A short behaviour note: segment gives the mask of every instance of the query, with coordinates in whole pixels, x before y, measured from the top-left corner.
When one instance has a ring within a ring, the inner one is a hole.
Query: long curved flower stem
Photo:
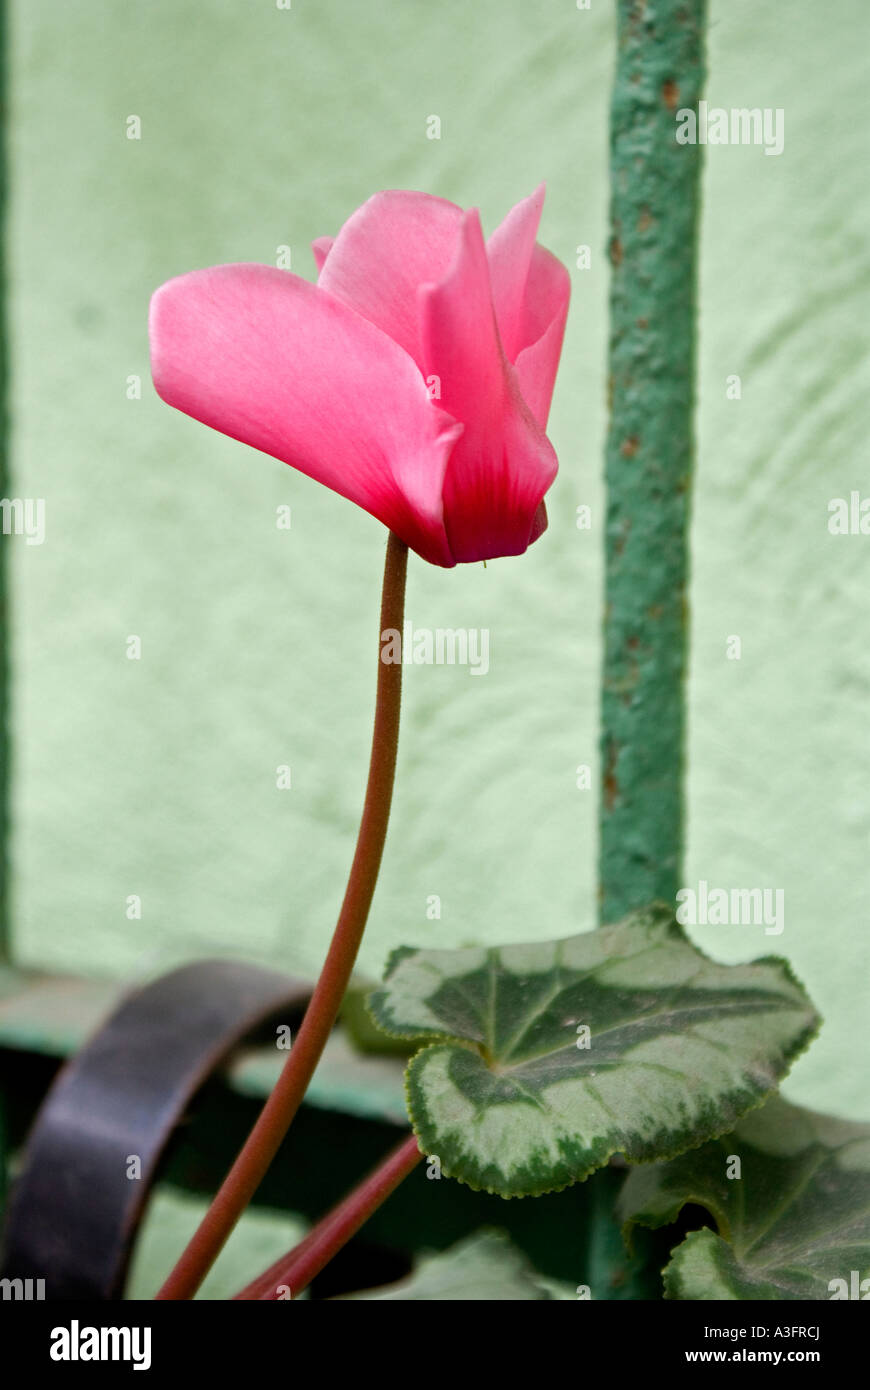
[[[313,1228],[297,1247],[279,1260],[235,1296],[236,1300],[278,1301],[288,1297],[298,1296],[409,1174],[422,1158],[416,1137],[412,1134],[391,1152],[379,1167]]]
[[[354,965],[375,888],[387,830],[392,795],[399,728],[402,664],[380,661],[380,642],[376,706],[367,788],[356,848],[340,913],[326,960],[287,1062],[252,1131],[195,1234],[156,1297],[161,1300],[184,1300],[193,1296],[261,1182],[292,1123],[333,1026]],[[379,634],[389,627],[402,632],[408,546],[391,533],[388,540],[382,591]]]

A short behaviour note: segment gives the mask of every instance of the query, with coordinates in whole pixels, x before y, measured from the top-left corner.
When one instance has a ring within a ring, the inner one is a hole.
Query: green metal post
[[[674,902],[683,845],[684,683],[686,664],[687,535],[693,456],[696,267],[701,150],[697,145],[677,143],[678,111],[697,107],[704,74],[704,0],[619,0],[617,61],[611,113],[611,263],[609,388],[610,420],[607,444],[606,596],[601,718],[600,911],[603,923],[656,899]]]

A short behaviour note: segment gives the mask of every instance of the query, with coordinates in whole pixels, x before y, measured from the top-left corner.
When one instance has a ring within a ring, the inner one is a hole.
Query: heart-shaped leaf
[[[690,1300],[813,1300],[870,1296],[870,1125],[845,1122],[793,1107],[776,1096],[760,1110],[744,1117],[733,1132],[673,1160],[632,1171],[618,1203],[628,1233],[635,1223],[656,1227],[673,1223],[686,1203],[705,1206],[717,1223],[719,1234],[707,1228],[694,1231],[677,1247],[664,1274],[666,1298]]]
[[[447,1250],[421,1259],[412,1275],[397,1284],[342,1297],[357,1300],[444,1301],[544,1301],[574,1299],[576,1295],[571,1287],[540,1276],[520,1250],[501,1231],[481,1231]]]
[[[773,957],[737,967],[714,964],[690,943],[667,909],[656,906],[634,914],[621,924],[561,940],[497,948],[448,951],[400,949],[390,959],[384,986],[371,997],[370,1007],[379,1026],[397,1036],[440,1039],[414,1055],[405,1074],[410,1117],[425,1153],[438,1156],[443,1174],[505,1197],[540,1194],[584,1178],[620,1150],[631,1160],[646,1161],[677,1154],[731,1128],[739,1115],[762,1102],[818,1028],[818,1017],[786,963]]]

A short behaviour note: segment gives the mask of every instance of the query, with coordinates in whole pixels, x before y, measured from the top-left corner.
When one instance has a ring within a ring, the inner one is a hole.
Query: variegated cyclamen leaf
[[[621,924],[561,940],[497,948],[445,951],[402,949],[392,955],[383,987],[371,997],[370,1007],[378,1025],[393,1035],[434,1039],[412,1058],[405,1075],[409,1113],[424,1152],[439,1157],[443,1174],[508,1198],[554,1191],[585,1178],[617,1151],[637,1162],[675,1155],[731,1128],[738,1117],[764,1099],[817,1030],[819,1019],[786,963],[773,957],[735,967],[713,963],[691,944],[667,908],[656,906],[633,914]]]
[[[635,1224],[657,1227],[673,1223],[687,1203],[706,1207],[716,1221],[719,1234],[707,1228],[693,1231],[674,1251],[664,1274],[666,1298],[686,1300],[810,1300],[870,1297],[870,1125],[845,1122],[791,1106],[776,1096],[758,1111],[744,1117],[731,1133],[670,1161],[632,1171],[617,1204],[628,1235]]]
[[[566,1300],[577,1296],[571,1287],[539,1276],[522,1252],[501,1231],[481,1231],[440,1253],[423,1257],[410,1277],[392,1285],[343,1297],[358,1300],[441,1301],[537,1301]]]

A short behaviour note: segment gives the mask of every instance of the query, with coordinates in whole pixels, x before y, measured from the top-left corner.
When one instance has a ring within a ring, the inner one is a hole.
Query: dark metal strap
[[[90,1042],[61,1069],[41,1108],[27,1144],[23,1165],[11,1198],[1,1273],[3,1278],[44,1279],[46,1299],[120,1299],[133,1242],[162,1151],[194,1093],[240,1041],[273,1018],[288,1023],[308,1002],[311,986],[280,974],[234,961],[213,960],[183,966],[125,999]],[[138,1157],[140,1177],[129,1177]]]

